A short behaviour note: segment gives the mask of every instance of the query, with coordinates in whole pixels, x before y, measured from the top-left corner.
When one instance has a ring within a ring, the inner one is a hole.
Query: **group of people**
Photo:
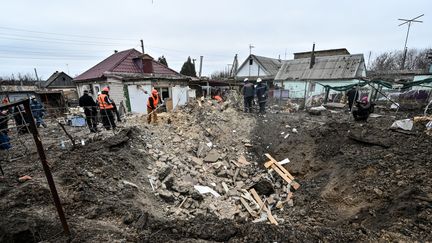
[[[121,122],[121,118],[119,112],[115,103],[109,95],[110,90],[109,87],[105,87],[97,97],[95,102],[92,96],[89,95],[89,91],[85,89],[83,96],[80,97],[79,102],[79,106],[83,107],[86,118],[87,124],[91,132],[95,133],[98,132],[97,125],[98,127],[98,108],[100,114],[101,120],[104,128],[107,130],[115,129],[116,127],[115,115],[117,118],[117,122]],[[155,124],[157,121],[157,115],[156,111],[159,103],[160,103],[160,98],[158,92],[154,89],[149,97],[147,101],[147,113],[148,115],[147,120],[149,124],[153,121]]]
[[[259,107],[259,113],[261,114],[265,114],[265,109],[268,96],[268,89],[267,85],[263,82],[261,78],[258,78],[256,81],[257,84],[255,85],[247,78],[245,79],[244,80],[244,85],[242,89],[242,93],[244,98],[244,112],[248,113],[252,113],[253,109],[254,97],[255,99],[256,96]]]
[[[19,135],[24,134],[29,132],[28,124],[30,123],[32,117],[25,113],[23,105],[19,105],[12,108],[6,108],[0,109],[0,150],[7,150],[12,147],[10,143],[9,132],[9,128],[8,124],[11,117],[15,120],[16,128]],[[41,102],[37,100],[34,95],[30,97],[30,106],[32,115],[35,120],[35,123],[37,127],[43,126],[45,129],[47,126],[43,119],[45,115],[46,111],[44,107]],[[3,98],[1,104],[6,105],[10,103],[8,97]]]
[[[79,100],[79,106],[83,107],[86,119],[87,124],[91,132],[95,133],[98,132],[97,126],[98,124],[98,107],[99,109],[101,118],[103,126],[106,130],[116,129],[116,124],[114,114],[116,114],[118,122],[121,122],[121,119],[115,103],[109,96],[110,87],[105,87],[97,97],[96,101],[89,94],[89,90],[84,90],[83,94]]]

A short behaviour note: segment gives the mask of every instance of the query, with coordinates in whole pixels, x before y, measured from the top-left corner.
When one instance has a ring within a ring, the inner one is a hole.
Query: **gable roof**
[[[355,54],[353,55],[325,56],[321,57],[316,57],[314,66],[310,69],[310,58],[303,58],[284,61],[280,69],[275,78],[275,80],[327,80],[350,79],[364,77],[365,67],[363,54]]]
[[[105,78],[107,74],[112,75],[118,77],[125,76],[125,77],[129,76],[146,78],[156,78],[160,77],[172,79],[185,79],[185,76],[184,76],[152,59],[152,57],[147,54],[144,54],[134,49],[127,50],[115,53],[75,78],[74,81],[79,81],[101,79]],[[151,61],[152,65],[153,71],[152,73],[145,73],[143,69],[139,67],[137,63],[133,60],[137,58],[145,58]]]
[[[71,77],[67,74],[63,72],[59,72],[57,71],[55,72],[45,81],[43,85],[44,87],[48,87],[52,83],[58,78],[62,75],[64,75],[68,77],[72,80],[72,77]],[[73,87],[75,86],[73,85],[72,85]]]
[[[248,56],[238,69],[237,73],[248,63],[251,58],[256,61],[259,65],[265,72],[271,76],[275,76],[279,70],[283,62],[279,59],[272,58],[261,56],[259,56],[252,54]]]

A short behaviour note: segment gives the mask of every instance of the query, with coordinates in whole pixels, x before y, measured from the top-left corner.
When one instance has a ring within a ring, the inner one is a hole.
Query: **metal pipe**
[[[30,100],[28,99],[23,102],[23,103],[26,114],[31,118],[29,122],[30,130],[32,132],[37,149],[40,158],[50,189],[54,202],[56,208],[61,222],[64,230],[64,233],[69,236],[70,232],[64,212],[57,191],[53,177],[50,170],[42,143],[31,111],[30,104]]]

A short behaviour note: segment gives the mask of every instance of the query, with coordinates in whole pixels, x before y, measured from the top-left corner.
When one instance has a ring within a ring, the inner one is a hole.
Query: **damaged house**
[[[258,78],[260,78],[264,81],[270,82],[271,83],[274,79],[280,68],[282,64],[282,60],[267,57],[259,56],[251,54],[246,59],[241,65],[238,69],[235,75],[235,79],[239,81],[243,81],[246,77],[247,78],[252,81],[254,81]]]
[[[105,87],[110,87],[110,97],[114,100],[121,111],[146,113],[146,103],[152,89],[157,89],[161,97],[166,103],[168,110],[175,109],[177,106],[186,104],[188,97],[188,85],[189,77],[182,75],[175,71],[154,60],[150,55],[142,53],[134,49],[131,49],[119,52],[116,52],[96,65],[75,78],[74,81],[77,87],[79,95],[82,95],[84,90],[89,90],[95,99],[100,91]]]
[[[358,83],[360,79],[366,77],[366,68],[363,54],[351,54],[345,49],[335,49],[333,50],[325,50],[321,51],[296,53],[294,55],[294,59],[284,61],[275,78],[275,86],[279,87],[283,90],[288,90],[289,97],[294,99],[308,97],[325,93],[325,89],[323,85],[337,86],[341,86]]]

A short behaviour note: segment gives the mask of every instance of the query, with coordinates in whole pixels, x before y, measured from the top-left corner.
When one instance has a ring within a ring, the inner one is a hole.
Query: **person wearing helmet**
[[[33,117],[35,118],[36,122],[36,126],[39,127],[42,125],[45,129],[47,126],[44,121],[43,118],[45,114],[45,109],[42,104],[38,101],[34,95],[33,95],[29,98],[31,98],[30,105]]]
[[[109,89],[110,88],[107,87],[103,88],[101,93],[97,98],[97,102],[99,107],[103,125],[104,126],[106,130],[114,129],[117,127],[116,126],[113,113],[114,106],[113,105],[113,101],[109,98],[108,93],[109,95]]]
[[[258,101],[259,107],[259,112],[262,114],[266,113],[265,112],[265,107],[267,99],[267,95],[268,89],[267,85],[264,82],[263,83],[261,78],[258,78],[257,80],[256,93]]]
[[[242,89],[242,93],[244,97],[244,112],[252,112],[252,104],[255,93],[255,89],[253,84],[250,82],[249,82],[248,78],[245,78],[244,81],[244,85]]]
[[[147,103],[147,121],[149,125],[153,119],[153,123],[157,123],[157,115],[156,111],[160,98],[157,90],[155,89],[153,89],[150,96],[149,97]]]

